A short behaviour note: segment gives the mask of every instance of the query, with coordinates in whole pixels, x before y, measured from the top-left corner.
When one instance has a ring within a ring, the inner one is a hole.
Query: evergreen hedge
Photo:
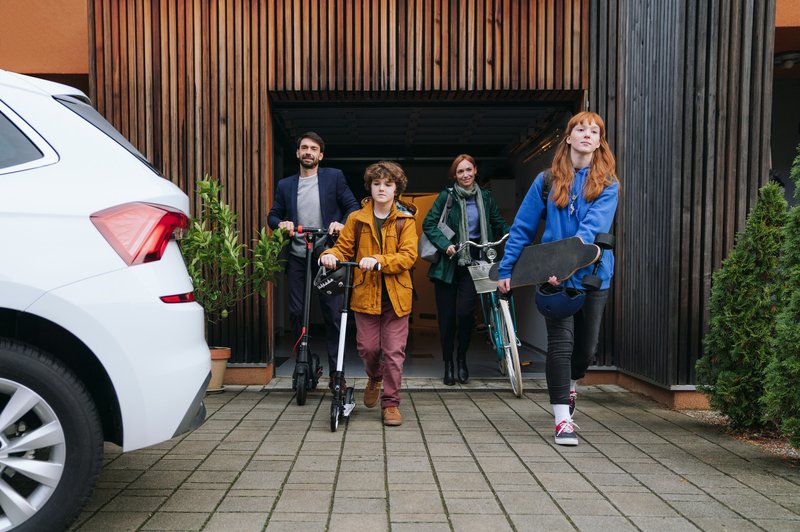
[[[738,235],[733,249],[712,279],[709,329],[704,339],[704,356],[697,361],[698,388],[709,395],[711,405],[729,417],[731,427],[737,429],[760,429],[764,420],[760,399],[763,394],[763,373],[770,359],[771,342],[775,334],[775,317],[778,311],[776,274],[787,214],[787,204],[781,187],[774,182],[760,188],[756,204],[747,219],[744,231]]]
[[[791,209],[785,229],[783,248],[779,266],[779,278],[781,294],[778,314],[776,320],[776,331],[772,351],[772,358],[765,372],[764,393],[762,399],[765,421],[777,423],[794,446],[800,447],[800,145],[790,175],[795,184],[795,197],[799,204]]]

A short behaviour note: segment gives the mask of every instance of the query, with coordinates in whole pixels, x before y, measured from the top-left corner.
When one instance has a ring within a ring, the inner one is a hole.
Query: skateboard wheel
[[[598,276],[589,274],[583,277],[581,283],[586,290],[599,290],[602,284],[601,280]]]
[[[615,245],[615,235],[608,233],[600,233],[596,235],[594,243],[599,247],[604,250],[613,249]]]

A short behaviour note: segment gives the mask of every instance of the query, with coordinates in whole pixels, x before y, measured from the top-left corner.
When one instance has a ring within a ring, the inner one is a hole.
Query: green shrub
[[[229,312],[240,302],[257,292],[264,296],[266,292],[267,282],[273,282],[282,270],[282,261],[279,256],[282,248],[289,242],[281,229],[270,234],[263,228],[258,232],[254,247],[250,248],[240,241],[240,233],[236,226],[237,216],[221,198],[222,184],[206,175],[204,180],[198,181],[198,193],[201,200],[199,216],[191,220],[189,228],[180,242],[180,247],[186,261],[189,274],[192,279],[196,300],[204,307],[207,323],[215,323],[227,317]]]
[[[781,187],[774,182],[760,188],[756,204],[747,219],[744,231],[737,235],[735,246],[712,279],[709,329],[704,339],[704,355],[697,363],[698,388],[709,395],[711,405],[729,417],[731,427],[737,429],[756,429],[761,427],[763,417],[759,401],[763,392],[763,372],[770,359],[771,341],[775,334],[775,316],[778,310],[776,275],[787,206]]]
[[[779,279],[781,291],[780,306],[777,317],[776,330],[772,351],[773,355],[765,373],[764,395],[762,399],[764,410],[765,422],[777,424],[795,447],[800,447],[800,203],[790,211],[784,234],[783,250],[779,264]],[[792,167],[791,176],[795,183],[795,198],[800,200],[800,146],[797,147],[797,154]]]

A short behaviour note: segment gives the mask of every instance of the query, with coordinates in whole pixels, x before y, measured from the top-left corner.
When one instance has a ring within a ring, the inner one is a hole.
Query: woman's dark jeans
[[[459,359],[465,359],[467,351],[469,347],[474,326],[474,317],[477,295],[474,283],[466,266],[456,266],[453,283],[447,283],[434,278],[435,296],[442,352],[444,361],[453,361],[456,334],[458,338],[457,353]]]
[[[590,361],[596,351],[604,308],[609,290],[598,290],[596,291],[587,291],[584,305],[575,315],[564,319],[546,319],[548,339],[548,349],[546,361],[546,377],[551,404],[569,404],[570,380],[577,380],[584,377]]]

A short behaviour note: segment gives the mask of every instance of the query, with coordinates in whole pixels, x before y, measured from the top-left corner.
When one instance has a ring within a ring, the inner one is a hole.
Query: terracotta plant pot
[[[224,390],[223,381],[224,383],[224,376],[228,361],[231,355],[231,349],[228,347],[210,347],[211,365],[211,378],[207,388],[207,392],[220,392]]]

